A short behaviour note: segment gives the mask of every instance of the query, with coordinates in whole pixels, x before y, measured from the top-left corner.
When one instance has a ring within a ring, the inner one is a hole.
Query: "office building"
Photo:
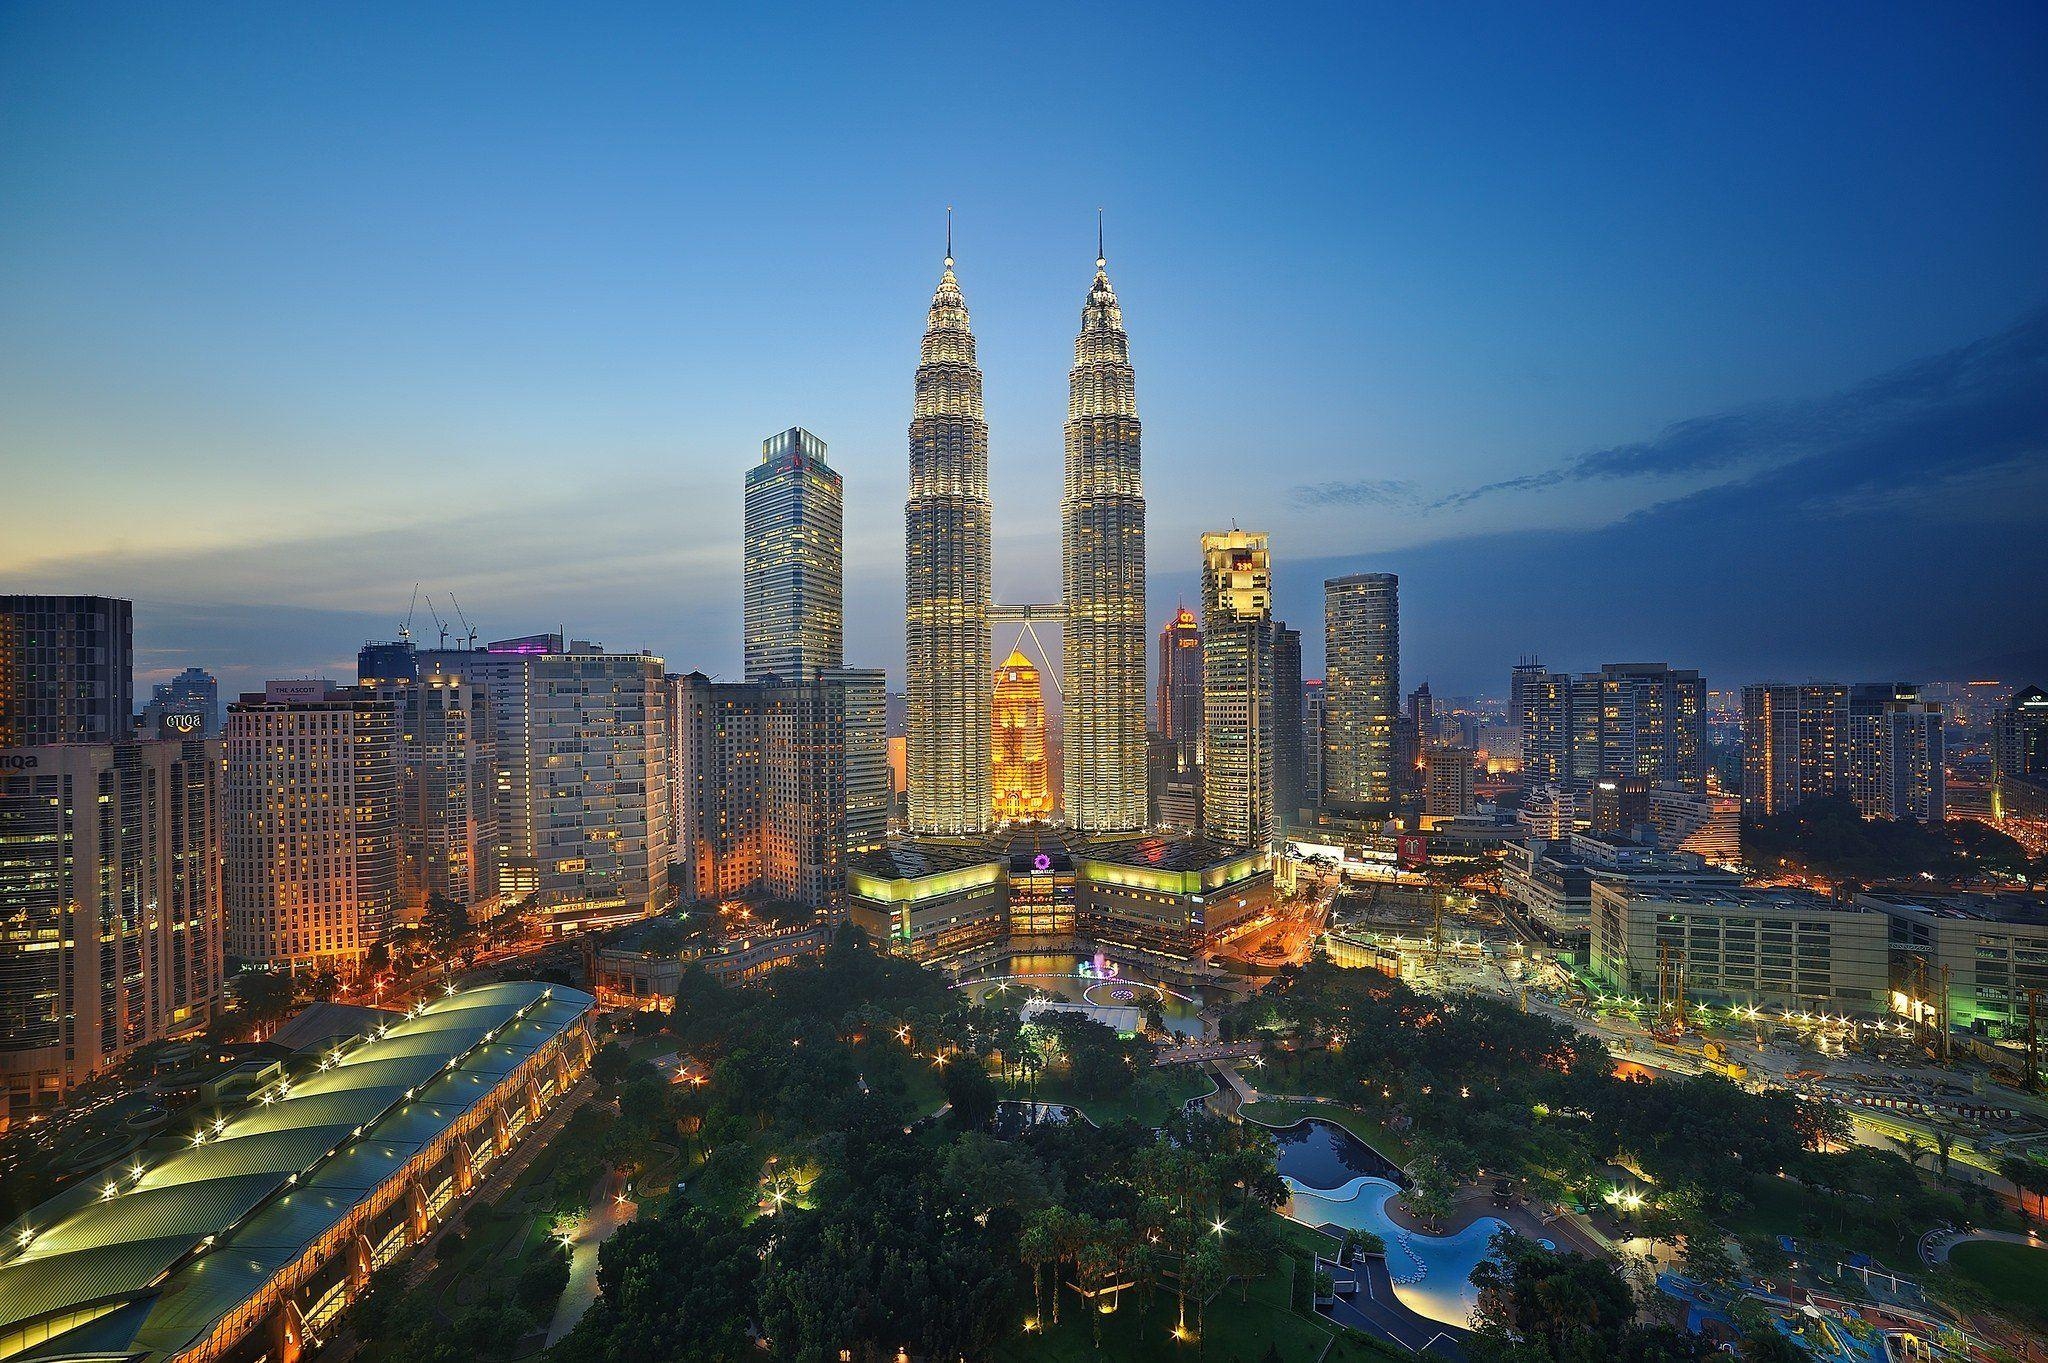
[[[1341,811],[1391,810],[1397,792],[1396,721],[1398,717],[1399,655],[1398,581],[1395,574],[1361,573],[1325,580],[1326,675],[1325,680],[1324,802]]]
[[[1582,962],[1590,945],[1592,886],[1597,880],[1630,894],[1683,891],[1716,891],[1739,887],[1741,877],[1692,853],[1670,851],[1618,835],[1602,835],[1567,829],[1557,837],[1529,836],[1507,843],[1502,850],[1501,872],[1503,893],[1549,933],[1554,944],[1563,946]]]
[[[1553,840],[1567,838],[1576,830],[1590,827],[1590,811],[1570,786],[1556,782],[1544,782],[1539,784],[1525,784],[1521,803],[1516,813],[1517,823],[1538,838]]]
[[[1855,715],[1850,726],[1849,793],[1864,817],[1939,822],[1946,818],[1945,781],[1945,714],[1941,705],[1895,699],[1867,714]]]
[[[823,678],[804,683],[713,683],[700,672],[668,679],[669,711],[677,725],[671,764],[680,792],[675,802],[684,896],[700,903],[790,901],[828,916],[843,908],[847,797],[846,687]]]
[[[1643,777],[1603,777],[1595,781],[1589,796],[1590,829],[1594,834],[1634,837],[1638,830],[1649,824],[1651,784]]]
[[[1606,987],[1671,1006],[1682,998],[1686,1006],[1702,1003],[1862,1015],[1885,1010],[1890,990],[1887,917],[1867,906],[1846,904],[1806,890],[1735,887],[1685,890],[1637,888],[1595,880],[1591,888],[1591,973]]]
[[[0,749],[0,975],[0,1111],[22,1115],[61,1101],[73,1088],[126,1061],[141,1047],[205,1026],[217,1012],[222,978],[217,791],[221,751],[219,741],[191,740],[68,744]]]
[[[463,1199],[494,1173],[549,1111],[574,1092],[594,1050],[591,996],[562,986],[520,981],[439,994],[406,1013],[384,1012],[359,1035],[295,1053],[264,1071],[249,1102],[176,1118],[175,1133],[79,1180],[7,1225],[0,1260],[0,1357],[124,1360],[128,1363],[296,1363],[336,1329],[336,1318],[387,1267],[459,1214]]]
[[[809,680],[819,671],[843,665],[843,501],[841,476],[826,463],[826,443],[803,428],[792,428],[762,441],[761,459],[745,476],[743,552],[743,648],[746,680],[757,682],[772,676],[788,681]]]
[[[1183,605],[1177,608],[1174,618],[1160,630],[1158,654],[1159,675],[1156,722],[1158,735],[1192,748],[1192,763],[1201,764],[1203,654],[1200,624],[1195,614]]]
[[[1424,756],[1424,814],[1433,818],[1462,818],[1472,814],[1476,806],[1475,773],[1475,752],[1467,747],[1441,744],[1428,748]]]
[[[489,642],[480,649],[422,650],[408,663],[387,656],[380,665],[397,676],[407,670],[460,678],[480,688],[491,717],[496,752],[492,785],[492,818],[496,831],[495,859],[498,895],[508,909],[527,905],[540,888],[534,794],[534,752],[530,702],[536,660],[569,652],[570,645],[561,634],[540,634]],[[592,645],[576,640],[577,651],[587,651]],[[369,665],[359,656],[359,672]]]
[[[1318,808],[1322,805],[1325,779],[1326,686],[1322,678],[1304,680],[1301,695],[1301,740],[1303,755],[1303,798],[1306,806]]]
[[[886,674],[885,670],[841,667],[821,670],[820,679],[840,687],[844,700],[846,790],[845,839],[849,850],[879,846],[887,835],[892,792],[888,747]]]
[[[1040,672],[1020,650],[1014,649],[995,674],[993,697],[992,784],[994,815],[998,822],[1048,819],[1054,808],[1049,787],[1045,704]]]
[[[1063,677],[1062,786],[1065,820],[1083,832],[1134,831],[1146,821],[1146,589],[1145,507],[1140,478],[1141,427],[1136,412],[1133,374],[1119,303],[1106,274],[1106,261],[1100,248],[1075,347],[1065,439],[1066,477],[1062,503]]]
[[[2034,1024],[2038,1036],[2043,1003],[2048,1003],[2048,898],[2037,893],[1935,894],[1872,892],[1857,896],[1858,904],[1882,914],[1889,921],[1893,1011],[1938,1025],[1944,1015],[1952,1028],[1996,1039],[2024,1040],[2029,1028],[2029,995],[2036,996]]]
[[[1300,633],[1275,620],[1273,630],[1274,826],[1279,835],[1298,824],[1305,803],[1301,700],[1303,692]]]
[[[1994,717],[1992,731],[1992,815],[1999,820],[2009,817],[2041,818],[2048,809],[2048,692],[2031,686],[2018,691]]]
[[[484,686],[465,677],[429,669],[422,674],[408,644],[401,651],[375,645],[359,656],[359,671],[376,664],[396,675],[363,677],[358,683],[393,706],[399,772],[397,831],[401,907],[417,915],[432,898],[443,898],[466,907],[473,921],[497,916],[499,910],[495,786],[499,768],[494,721]]]
[[[1698,791],[1706,790],[1705,685],[1699,673],[1658,663],[1605,664],[1598,672],[1575,675],[1517,667],[1521,695],[1523,772],[1532,781],[1561,783],[1587,793],[1602,779],[1636,778],[1651,784]]]
[[[1184,744],[1154,733],[1148,740],[1148,784],[1149,816],[1153,825],[1164,830],[1199,831],[1201,824],[1202,777],[1200,768],[1192,760],[1193,743]]]
[[[137,737],[153,739],[212,738],[219,736],[219,695],[217,678],[197,667],[186,669],[170,681],[153,686],[151,699],[137,717]]]
[[[1263,847],[1272,836],[1273,757],[1274,753],[1272,583],[1267,535],[1233,530],[1203,534],[1204,736],[1202,823],[1206,835],[1222,843],[1251,848]]]
[[[107,743],[130,738],[134,725],[132,604],[122,599],[88,596],[0,595],[0,747],[29,747],[68,742]]]
[[[1742,690],[1743,776],[1742,793],[1745,818],[1759,819],[1788,810],[1805,801],[1829,796],[1853,796],[1859,728],[1869,737],[1868,721],[1895,701],[1916,702],[1918,686],[1899,682],[1866,683],[1751,684]],[[1874,742],[1863,749],[1866,756],[1875,756]]]
[[[975,835],[988,829],[991,815],[989,776],[993,670],[990,643],[992,509],[988,489],[988,437],[969,315],[954,273],[949,231],[945,268],[931,303],[916,376],[914,417],[909,430],[909,494],[906,506],[906,673],[908,824],[914,833],[941,836]]]
[[[1416,759],[1418,764],[1438,737],[1437,720],[1434,701],[1429,685],[1426,680],[1408,695],[1408,715],[1415,735]]]
[[[222,893],[227,955],[252,963],[345,969],[356,965],[389,928],[400,905],[397,818],[400,783],[393,703],[362,687],[341,687],[324,680],[270,681],[263,692],[245,694],[227,710],[220,815],[223,854]]]

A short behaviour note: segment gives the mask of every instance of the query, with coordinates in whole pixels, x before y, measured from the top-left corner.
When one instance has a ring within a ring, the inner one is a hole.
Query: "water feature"
[[[977,1002],[1022,1007],[1034,994],[1113,1007],[1135,1007],[1147,1010],[1156,1004],[1166,1028],[1175,1034],[1201,1039],[1200,1002],[1144,978],[1140,970],[1126,965],[1113,980],[1080,973],[1080,967],[1091,958],[1069,953],[1017,954],[961,981],[957,988],[969,993]]]
[[[1337,1189],[1356,1177],[1373,1176],[1404,1185],[1407,1180],[1395,1165],[1338,1124],[1311,1117],[1272,1131],[1278,1148],[1278,1170],[1308,1189]]]

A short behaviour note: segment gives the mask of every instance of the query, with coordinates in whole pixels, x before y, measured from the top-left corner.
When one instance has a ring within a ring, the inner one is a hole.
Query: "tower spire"
[[[947,211],[945,266],[950,269],[954,264],[953,239],[953,207],[948,204]]]
[[[1098,205],[1098,257],[1097,261],[1098,269],[1106,269],[1106,253],[1104,247],[1103,222],[1103,208]]]

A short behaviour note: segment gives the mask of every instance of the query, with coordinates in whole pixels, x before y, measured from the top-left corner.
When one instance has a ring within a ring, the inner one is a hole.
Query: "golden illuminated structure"
[[[1020,650],[1014,650],[995,673],[993,699],[992,774],[993,811],[998,822],[1049,818],[1054,808],[1049,788],[1046,712],[1040,671]]]
[[[990,765],[992,678],[990,639],[992,506],[989,499],[987,428],[969,315],[953,269],[949,215],[946,265],[930,306],[915,383],[914,417],[909,430],[910,483],[906,512],[906,672],[908,822],[912,833],[933,836],[973,835],[987,830],[991,818]]]
[[[1267,535],[1235,530],[1203,534],[1204,734],[1203,797],[1204,832],[1219,841],[1246,848],[1261,848],[1271,837],[1275,739],[1271,564]]]
[[[1145,506],[1140,481],[1141,426],[1135,410],[1134,377],[1118,301],[1109,281],[1098,232],[1097,269],[1087,297],[1070,377],[1069,417],[1065,429],[1062,579],[1064,609],[1063,781],[1067,822],[1081,832],[1116,832],[1140,829],[1146,821],[1146,616]]]

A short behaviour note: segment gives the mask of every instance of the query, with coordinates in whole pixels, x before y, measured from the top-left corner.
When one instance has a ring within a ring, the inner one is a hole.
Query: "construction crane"
[[[407,614],[398,632],[400,641],[409,643],[411,639],[411,624],[418,605],[420,583],[416,582],[412,591],[412,595]]]
[[[468,620],[451,588],[449,594],[452,606],[464,630],[466,630],[467,646],[472,652],[476,648],[478,637],[478,632]]]
[[[450,632],[446,622],[433,605],[430,593],[425,599],[428,608],[439,630],[439,648],[446,650],[448,636]]]

